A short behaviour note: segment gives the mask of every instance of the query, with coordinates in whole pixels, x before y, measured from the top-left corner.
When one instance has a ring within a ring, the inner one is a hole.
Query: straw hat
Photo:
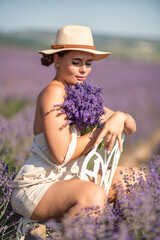
[[[95,50],[93,39],[91,31],[89,27],[87,27],[76,25],[67,25],[69,26],[64,26],[58,30],[56,37],[56,39],[54,45],[51,45],[51,48],[52,49],[39,51],[39,53],[48,55],[51,54],[57,53],[62,51],[71,50],[76,50],[81,51],[88,52],[93,54],[93,59],[96,60],[100,60],[106,57],[112,53],[108,52],[104,52]]]

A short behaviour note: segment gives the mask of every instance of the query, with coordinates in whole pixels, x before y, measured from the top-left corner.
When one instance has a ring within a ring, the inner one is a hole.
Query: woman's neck
[[[52,83],[56,84],[64,88],[64,86],[63,82],[62,82],[55,77],[52,81]]]

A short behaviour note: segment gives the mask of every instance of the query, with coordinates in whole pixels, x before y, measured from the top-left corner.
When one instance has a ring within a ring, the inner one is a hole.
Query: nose
[[[79,68],[79,72],[81,73],[85,73],[86,71],[86,67],[87,66],[83,65]]]

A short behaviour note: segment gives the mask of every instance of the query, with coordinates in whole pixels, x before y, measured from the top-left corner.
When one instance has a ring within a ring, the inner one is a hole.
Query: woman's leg
[[[71,180],[65,180],[54,183],[47,191],[34,210],[32,214],[31,219],[43,221],[50,219],[55,219],[59,221],[66,213],[70,216],[73,216],[80,212],[81,210],[82,209],[88,206],[99,206],[102,212],[105,205],[107,199],[106,194],[102,187],[101,187],[94,183],[77,179],[73,179]]]

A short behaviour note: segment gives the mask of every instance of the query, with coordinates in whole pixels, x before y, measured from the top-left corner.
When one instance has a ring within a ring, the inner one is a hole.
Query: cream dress
[[[20,169],[15,179],[12,183],[13,187],[13,190],[11,198],[11,204],[13,209],[18,213],[27,218],[30,218],[35,208],[44,195],[51,185],[58,181],[63,180],[67,180],[71,179],[76,178],[80,179],[80,171],[84,160],[84,156],[72,161],[68,163],[69,160],[72,156],[75,150],[77,142],[78,133],[75,127],[71,125],[71,132],[72,138],[64,161],[62,165],[58,165],[54,164],[51,160],[50,154],[46,144],[45,138],[43,133],[37,134],[39,135],[34,136],[33,141],[31,148],[33,155],[27,159],[23,166]],[[86,175],[86,180],[90,180],[87,177]]]

